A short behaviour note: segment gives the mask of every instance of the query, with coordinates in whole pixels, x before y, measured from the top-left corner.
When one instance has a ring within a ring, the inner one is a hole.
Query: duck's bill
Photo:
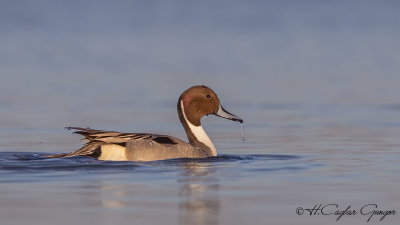
[[[227,111],[220,105],[218,111],[215,113],[213,113],[217,116],[231,120],[236,121],[242,123],[243,123],[243,120],[240,118],[232,114]]]

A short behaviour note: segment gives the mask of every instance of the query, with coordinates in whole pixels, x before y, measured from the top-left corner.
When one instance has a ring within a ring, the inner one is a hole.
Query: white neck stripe
[[[181,99],[180,104],[182,111],[183,116],[185,120],[188,125],[190,130],[197,139],[200,142],[204,144],[211,149],[212,153],[212,156],[217,156],[216,148],[215,147],[211,140],[208,136],[204,130],[200,124],[200,126],[196,126],[194,125],[189,121],[188,120],[185,114],[183,102]]]

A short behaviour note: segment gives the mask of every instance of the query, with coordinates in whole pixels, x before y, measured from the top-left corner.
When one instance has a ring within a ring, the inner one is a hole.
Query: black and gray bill
[[[231,120],[236,121],[242,123],[243,123],[243,120],[240,118],[232,114],[227,111],[220,105],[218,111],[214,113],[217,116]]]

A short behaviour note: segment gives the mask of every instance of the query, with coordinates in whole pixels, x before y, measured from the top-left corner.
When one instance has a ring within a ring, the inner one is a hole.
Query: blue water
[[[230,196],[250,196],[255,193],[245,191],[235,188],[236,184],[247,181],[264,178],[266,174],[276,175],[285,174],[308,169],[319,165],[313,162],[309,162],[302,157],[293,155],[226,155],[205,159],[179,159],[150,162],[104,162],[84,157],[79,157],[63,159],[52,159],[44,158],[42,153],[33,153],[1,152],[0,170],[2,189],[1,202],[10,206],[3,212],[7,222],[20,221],[41,221],[41,217],[50,211],[66,210],[61,217],[52,215],[54,222],[62,224],[78,219],[76,214],[68,208],[73,208],[81,213],[91,211],[91,216],[87,219],[83,216],[79,216],[78,222],[96,221],[96,223],[107,224],[108,220],[97,221],[101,217],[105,210],[110,210],[110,215],[118,215],[120,210],[129,214],[110,222],[116,222],[120,224],[127,224],[133,219],[138,223],[158,223],[166,220],[171,223],[190,224],[219,224],[221,205],[220,194]],[[9,214],[17,211],[30,211],[33,215],[24,215],[25,218]],[[46,224],[53,220],[46,219]],[[17,202],[24,202],[20,206]]]
[[[14,225],[81,224],[299,224],[399,224],[400,218],[400,151],[400,63],[400,3],[396,1],[256,1],[213,0],[195,1],[63,1],[42,0],[38,1],[0,1],[0,224]],[[240,124],[210,116],[203,119],[202,124],[216,146],[219,157],[195,160],[180,159],[152,162],[105,162],[83,157],[63,159],[47,159],[43,155],[75,151],[85,142],[62,127],[77,126],[128,132],[148,132],[172,135],[186,140],[176,112],[177,99],[184,89],[197,84],[209,85],[218,95],[225,109],[245,120],[243,130],[246,141],[242,142]],[[296,214],[321,204],[343,212],[349,205],[358,214],[342,216],[338,221],[336,215]],[[364,215],[360,211],[363,206],[372,207],[385,211],[396,210],[398,214],[382,217]]]
[[[399,199],[396,188],[400,183],[400,156],[399,149],[400,115],[397,107],[385,106],[281,105],[273,103],[247,110],[254,115],[244,127],[246,142],[242,143],[239,125],[232,122],[210,117],[203,119],[204,126],[216,144],[220,156],[204,159],[178,159],[149,162],[107,162],[84,157],[54,159],[44,158],[46,154],[71,151],[80,144],[78,135],[69,135],[70,131],[61,129],[56,133],[36,133],[37,140],[54,139],[42,143],[28,142],[11,144],[10,140],[2,142],[11,146],[2,148],[15,150],[0,152],[0,185],[1,219],[7,224],[33,223],[49,224],[90,223],[107,224],[111,223],[130,224],[133,220],[138,224],[242,224],[250,221],[254,224],[265,224],[266,220],[280,225],[298,221],[302,224],[337,224],[337,216],[297,215],[295,210],[300,207],[310,209],[319,204],[338,204],[338,209],[343,210],[349,206],[358,212],[363,205],[376,204],[380,210],[398,210]],[[359,214],[340,218],[344,223],[365,224],[369,217]],[[395,214],[385,217],[381,222],[379,216],[373,216],[370,223],[397,224],[399,216]],[[171,132],[182,135],[183,129],[171,120]],[[261,123],[254,120],[264,116],[270,117],[268,121]],[[23,151],[26,145],[37,151]],[[247,109],[239,106],[239,111]],[[22,146],[19,151],[16,145]]]

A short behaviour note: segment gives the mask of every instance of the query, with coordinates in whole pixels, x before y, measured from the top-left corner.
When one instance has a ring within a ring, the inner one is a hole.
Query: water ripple
[[[144,169],[148,168],[155,171],[159,168],[164,168],[173,165],[180,165],[190,163],[207,164],[205,163],[218,165],[232,162],[241,163],[252,163],[268,161],[295,160],[303,158],[295,155],[277,155],[265,154],[243,155],[239,155],[225,154],[213,157],[202,159],[174,159],[149,162],[123,162],[101,161],[88,157],[56,158],[56,159],[43,157],[48,153],[16,152],[2,152],[0,155],[0,170],[7,171],[21,172],[25,171],[26,172],[32,171],[36,172],[57,171],[91,170],[109,170],[118,171]]]

